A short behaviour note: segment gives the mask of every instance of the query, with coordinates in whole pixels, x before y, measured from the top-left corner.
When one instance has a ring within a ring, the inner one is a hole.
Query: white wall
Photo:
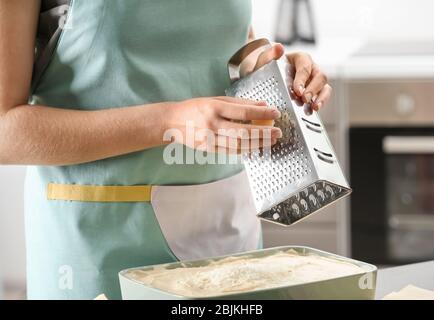
[[[25,256],[24,233],[23,200],[23,188],[25,171],[25,167],[9,166],[0,166],[0,275],[3,280],[12,283],[20,285],[25,282]]]
[[[383,40],[396,39],[434,39],[434,1],[428,0],[312,0],[317,32],[319,41],[332,37],[358,37]],[[273,38],[275,23],[275,18],[280,0],[253,0],[254,9],[253,14],[253,24],[255,28],[257,37],[264,37]]]

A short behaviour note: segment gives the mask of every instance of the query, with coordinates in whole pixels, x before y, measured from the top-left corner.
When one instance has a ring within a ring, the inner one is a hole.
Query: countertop
[[[314,60],[331,79],[356,79],[411,78],[434,78],[434,54],[431,53],[432,49],[431,42],[424,47],[423,43],[408,43],[408,46],[416,45],[420,47],[420,51],[417,55],[409,49],[405,54],[405,42],[402,46],[404,50],[402,54],[395,52],[391,54],[377,54],[357,55],[357,53],[367,45],[364,41],[359,39],[339,38],[327,38],[320,41],[315,45],[296,45],[286,46],[287,52],[291,52],[300,51],[309,53]],[[378,45],[379,51],[387,49],[389,45],[392,52],[397,45],[396,41],[389,43],[381,43]],[[374,49],[376,45],[372,44]],[[421,52],[425,49],[425,53]]]
[[[434,291],[434,261],[413,264],[396,267],[381,269],[378,271],[377,280],[376,299],[381,299],[386,295],[394,291],[398,291],[410,284],[421,288]]]

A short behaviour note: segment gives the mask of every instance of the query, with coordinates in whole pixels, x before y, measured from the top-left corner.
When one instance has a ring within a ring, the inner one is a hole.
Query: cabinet
[[[363,126],[367,127],[378,126],[385,127],[398,126],[432,126],[431,110],[434,99],[434,94],[433,90],[434,82],[432,79],[390,79],[364,80],[356,80],[348,81],[346,85],[346,90],[348,97],[348,105],[350,112],[350,121],[352,126]]]

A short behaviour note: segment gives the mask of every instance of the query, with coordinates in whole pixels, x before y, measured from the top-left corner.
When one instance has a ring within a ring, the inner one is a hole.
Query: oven
[[[349,132],[350,181],[354,191],[351,200],[351,251],[354,258],[378,264],[397,265],[434,259],[434,99],[425,99],[434,93],[434,82],[427,81],[411,82],[399,82],[381,81],[376,83],[366,82],[351,83],[348,88],[349,100],[365,98],[351,104],[365,103],[363,111],[350,111],[351,126]]]
[[[383,264],[397,264],[434,259],[434,128],[360,128],[350,128],[351,184],[354,190],[351,202],[351,218],[352,254],[356,258]]]

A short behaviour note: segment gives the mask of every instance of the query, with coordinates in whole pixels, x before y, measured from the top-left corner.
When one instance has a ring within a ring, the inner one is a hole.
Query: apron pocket
[[[259,220],[256,216],[256,212],[250,190],[246,173],[242,172],[231,177],[207,184],[180,186],[152,186],[151,201],[157,220],[169,246],[176,257],[180,260],[191,260],[237,253],[257,249],[260,238],[261,229]]]

